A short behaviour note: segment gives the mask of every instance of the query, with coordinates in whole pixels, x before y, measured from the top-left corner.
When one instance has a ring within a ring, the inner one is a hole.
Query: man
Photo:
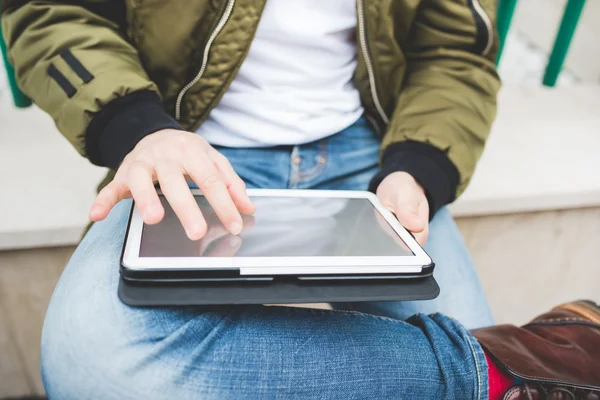
[[[90,212],[91,219],[98,222],[78,249],[77,264],[66,269],[59,286],[75,297],[55,296],[49,313],[85,299],[87,306],[114,304],[120,230],[124,225],[126,203],[116,204],[122,199],[132,196],[148,224],[160,222],[164,212],[153,185],[158,183],[191,239],[202,238],[207,226],[188,189],[187,178],[199,186],[230,233],[237,234],[242,230],[242,215],[254,211],[244,186],[289,188],[368,189],[376,191],[382,203],[395,212],[401,223],[423,244],[437,263],[435,275],[442,288],[442,296],[430,302],[344,304],[336,307],[403,319],[417,312],[445,312],[470,328],[493,323],[476,274],[454,222],[445,207],[467,187],[495,114],[495,96],[500,84],[494,66],[497,44],[494,25],[495,1],[484,0],[342,0],[84,1],[4,1],[2,16],[3,30],[22,90],[54,118],[60,131],[91,162],[112,169]],[[83,303],[71,312],[75,320],[117,325],[131,338],[139,331],[121,318],[131,312],[143,327],[160,317],[179,326],[178,311],[128,309],[121,304],[98,320]],[[149,351],[133,340],[124,352]],[[80,289],[86,294],[82,299],[74,295]],[[199,317],[206,310],[194,310]]]

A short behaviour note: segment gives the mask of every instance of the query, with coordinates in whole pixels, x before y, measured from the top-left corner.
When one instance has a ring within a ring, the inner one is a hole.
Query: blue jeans
[[[42,374],[45,388],[51,399],[241,399],[312,398],[335,399],[361,398],[488,399],[487,366],[482,349],[466,328],[490,325],[492,320],[475,271],[456,227],[447,210],[441,209],[432,222],[427,250],[437,263],[435,275],[441,287],[441,295],[433,301],[336,304],[337,310],[314,310],[284,307],[238,306],[167,308],[132,308],[121,303],[117,296],[119,258],[131,201],[123,201],[115,207],[106,220],[93,226],[74,253],[55,290],[46,317],[42,339]],[[260,149],[221,149],[249,187],[286,188],[365,189],[377,169],[378,142],[369,125],[362,119],[350,127],[327,139],[301,146]]]

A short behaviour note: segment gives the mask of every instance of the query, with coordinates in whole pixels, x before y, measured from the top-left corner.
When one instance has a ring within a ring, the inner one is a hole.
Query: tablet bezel
[[[248,189],[248,195],[252,197],[302,197],[367,199],[415,255],[411,256],[374,256],[362,257],[348,256],[334,257],[330,256],[320,257],[139,257],[143,223],[142,216],[133,202],[122,257],[121,263],[124,270],[136,271],[213,270],[239,270],[240,275],[268,275],[331,274],[342,273],[346,274],[383,273],[420,273],[423,267],[431,265],[432,260],[411,235],[398,221],[391,212],[384,208],[374,193],[362,191],[313,190],[279,189]],[[193,196],[202,195],[200,189],[191,189]]]

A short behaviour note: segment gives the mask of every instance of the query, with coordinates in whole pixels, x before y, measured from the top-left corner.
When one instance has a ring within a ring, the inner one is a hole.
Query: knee
[[[157,309],[151,311],[126,307],[115,296],[110,296],[107,288],[97,291],[88,287],[80,293],[89,292],[88,298],[84,298],[68,285],[68,289],[58,288],[48,310],[42,334],[41,355],[42,377],[46,391],[50,399],[120,399],[135,399],[198,398],[191,392],[186,392],[179,382],[185,382],[186,373],[180,369],[185,361],[190,361],[190,348],[212,334],[224,317],[219,313],[187,313],[183,310]],[[201,376],[202,380],[207,380],[207,376]]]
[[[109,361],[110,354],[114,354],[117,344],[109,333],[99,326],[108,323],[100,317],[95,319],[93,307],[86,311],[84,303],[76,307],[55,302],[49,307],[43,327],[41,347],[41,370],[44,386],[49,398],[64,399],[115,398],[116,392],[111,396],[106,390],[111,390],[119,383],[114,380],[119,376],[126,376],[119,363]]]
[[[110,314],[94,308],[92,303],[90,309],[86,308],[84,303],[80,308],[56,303],[50,307],[44,323],[41,346],[41,370],[44,387],[50,399],[116,399],[163,398],[149,394],[145,386],[152,380],[148,378],[148,369],[145,363],[151,352],[144,349],[143,343],[137,343],[133,336],[134,332],[127,332],[128,326],[125,315]]]
[[[41,346],[41,369],[44,386],[50,398],[63,399],[114,398],[119,396],[103,395],[105,390],[113,388],[119,384],[118,376],[126,376],[121,363],[114,359],[112,355],[118,353],[118,346],[123,343],[118,338],[118,332],[122,329],[115,309],[120,306],[117,302],[115,281],[118,268],[115,262],[115,253],[110,251],[97,251],[92,244],[95,240],[88,240],[88,244],[82,243],[67,266],[55,290],[45,317]],[[110,269],[115,269],[114,273],[110,273]]]

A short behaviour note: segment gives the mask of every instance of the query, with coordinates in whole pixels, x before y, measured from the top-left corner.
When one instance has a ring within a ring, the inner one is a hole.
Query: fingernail
[[[196,240],[198,233],[200,229],[198,226],[193,226],[186,228],[186,233],[189,239],[190,238],[192,240]]]
[[[90,214],[94,214],[99,213],[102,209],[100,205],[93,205],[90,211]]]
[[[147,217],[151,217],[158,213],[158,207],[154,206],[150,206],[146,208],[145,215]]]
[[[241,232],[242,228],[242,224],[236,221],[237,222],[234,222],[230,225],[229,230],[232,234],[237,235]]]

